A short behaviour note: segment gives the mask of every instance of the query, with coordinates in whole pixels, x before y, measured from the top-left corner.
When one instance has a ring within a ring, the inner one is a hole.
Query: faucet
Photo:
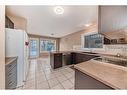
[[[116,56],[119,57],[122,55],[119,53],[117,53]]]

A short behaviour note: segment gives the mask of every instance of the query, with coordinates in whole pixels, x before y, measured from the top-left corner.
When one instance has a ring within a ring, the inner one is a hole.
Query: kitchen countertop
[[[52,53],[70,53],[75,51],[51,51],[53,52],[49,52]]]
[[[5,60],[5,65],[7,65],[11,63],[18,58],[16,57],[6,57]]]
[[[102,62],[96,61],[92,59],[92,60],[80,63],[74,66],[74,68],[90,76],[103,83],[115,89],[127,89],[127,67],[120,66],[112,64]]]
[[[121,56],[119,57],[115,55],[111,54],[103,53],[105,52],[102,53],[98,52],[100,53],[96,52],[91,52],[79,51],[75,51],[71,50],[73,51],[57,51],[49,52],[54,54],[61,53],[77,53],[90,55],[103,56],[114,58],[118,59],[127,60],[127,56]]]

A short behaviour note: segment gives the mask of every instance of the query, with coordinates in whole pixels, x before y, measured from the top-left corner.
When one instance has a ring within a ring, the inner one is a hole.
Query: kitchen
[[[72,11],[71,18],[73,14],[76,18],[70,20],[72,21],[75,19],[77,20],[72,23],[79,22],[83,19],[86,14],[81,12],[89,10],[90,11],[85,18],[87,24],[81,23],[77,26],[76,32],[71,33],[64,36],[58,37],[53,37],[59,34],[59,35],[63,35],[64,32],[56,34],[54,33],[50,33],[50,36],[44,36],[36,34],[31,30],[35,30],[31,27],[27,28],[30,22],[26,24],[25,19],[20,17],[16,19],[16,18],[9,15],[9,12],[15,13],[14,9],[19,7],[8,6],[7,9],[7,15],[12,21],[12,23],[7,25],[6,27],[10,28],[21,29],[25,31],[30,31],[32,33],[24,34],[26,38],[25,42],[26,50],[27,54],[27,58],[31,49],[31,45],[37,47],[31,51],[38,50],[35,54],[32,59],[26,58],[28,59],[24,59],[30,62],[24,62],[23,69],[16,74],[21,77],[22,73],[22,78],[17,77],[17,79],[15,77],[15,81],[18,79],[18,87],[16,87],[16,83],[9,87],[20,89],[74,89],[127,89],[127,84],[126,80],[127,78],[126,63],[127,65],[126,53],[127,49],[126,44],[127,44],[126,37],[126,20],[127,12],[125,11],[127,8],[126,6],[91,6],[83,8],[83,6],[66,6],[74,9],[77,13],[75,15]],[[27,79],[31,73],[28,71],[32,71],[34,75],[33,79],[27,87]],[[65,14],[61,12],[63,12],[67,10],[65,6],[57,8],[59,9],[58,14]],[[42,75],[35,72],[42,72],[47,77],[45,78],[39,76]],[[36,45],[32,43],[31,39],[35,38],[39,40],[36,40]],[[11,43],[8,40],[6,43],[6,47],[9,47]],[[56,76],[63,74],[63,77],[61,79]],[[51,26],[49,27],[52,29],[58,25]],[[34,68],[35,69],[30,69],[32,63]],[[60,80],[66,77],[67,79],[62,81]],[[68,24],[64,26],[68,29],[68,28]],[[22,67],[18,63],[18,68]],[[49,50],[48,52],[44,52],[44,50]],[[62,23],[58,19],[59,24]],[[8,78],[8,76],[6,81],[10,81]],[[36,82],[31,85],[30,84],[32,82]],[[9,39],[7,36],[10,32],[5,35]],[[68,14],[63,15],[66,17]],[[50,48],[48,47],[52,47],[52,51]],[[23,19],[20,23],[18,22]],[[74,25],[69,27],[73,27],[75,25],[71,24]],[[5,50],[8,51],[10,48]],[[43,81],[40,82],[41,78]],[[31,19],[30,17],[26,19]],[[62,26],[66,24],[65,22]],[[12,39],[14,36],[12,34]],[[49,63],[50,64],[46,64],[46,62]],[[33,10],[35,9],[31,7]],[[21,72],[22,70],[25,72]],[[26,71],[28,74],[27,76]],[[60,19],[60,17],[57,18]],[[26,88],[23,87],[26,86]],[[13,24],[14,21],[14,26]],[[35,26],[38,27],[40,26]],[[12,48],[14,51],[13,47]],[[48,60],[47,58],[48,55]]]

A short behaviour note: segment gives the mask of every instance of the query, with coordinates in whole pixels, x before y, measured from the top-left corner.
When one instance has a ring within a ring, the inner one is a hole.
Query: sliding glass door
[[[30,38],[30,58],[37,58],[39,55],[39,39],[35,38]]]

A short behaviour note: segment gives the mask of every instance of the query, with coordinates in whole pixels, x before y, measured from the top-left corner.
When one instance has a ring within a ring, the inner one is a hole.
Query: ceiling
[[[114,6],[101,6],[101,12],[100,10],[101,15],[100,13],[101,20],[100,18],[101,24],[101,29],[100,30],[102,33],[112,31],[116,31],[127,27],[127,6],[116,6],[112,5]]]
[[[13,15],[25,18],[27,21],[27,31],[28,33],[33,34],[39,35],[46,36],[58,37],[59,38],[72,33],[76,32],[85,28],[85,26],[83,25],[90,23],[94,21],[97,21],[98,17],[98,6],[90,6],[87,5],[83,6],[62,6],[64,9],[64,14],[61,15],[55,14],[54,9],[55,6],[7,6],[7,13],[13,14]],[[50,35],[53,34],[55,35]]]

